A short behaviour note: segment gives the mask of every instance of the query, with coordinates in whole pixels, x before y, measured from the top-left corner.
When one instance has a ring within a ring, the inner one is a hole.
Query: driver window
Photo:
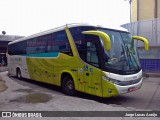
[[[87,62],[92,65],[98,67],[99,67],[99,63],[98,58],[96,46],[94,42],[87,42],[87,54],[86,52],[87,56]]]

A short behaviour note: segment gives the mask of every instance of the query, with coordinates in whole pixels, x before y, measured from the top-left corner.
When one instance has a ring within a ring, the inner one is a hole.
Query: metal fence
[[[160,18],[158,19],[149,20],[134,22],[122,25],[122,27],[123,27],[127,29],[131,32],[132,35],[138,35],[146,37],[149,40],[150,46],[160,46]],[[140,41],[138,44],[138,47],[141,47],[143,45]]]
[[[135,35],[142,36],[148,39],[149,43],[149,51],[146,52],[143,48],[143,43],[141,41],[137,41],[136,44],[138,48],[140,59],[142,67],[143,70],[149,72],[160,72],[160,18],[157,19],[149,20],[134,22],[122,25],[122,26],[130,31],[132,35]]]

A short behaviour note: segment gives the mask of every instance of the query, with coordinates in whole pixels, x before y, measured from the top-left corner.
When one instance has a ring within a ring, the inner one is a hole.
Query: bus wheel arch
[[[23,78],[22,77],[21,71],[19,67],[17,67],[16,70],[16,77],[19,79]]]
[[[75,85],[72,75],[70,73],[64,72],[63,74],[62,72],[61,79],[61,88],[64,93],[68,95],[71,95],[72,96],[76,94]]]

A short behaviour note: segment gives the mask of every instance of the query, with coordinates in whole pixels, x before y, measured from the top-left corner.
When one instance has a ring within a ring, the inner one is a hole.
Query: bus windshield
[[[102,29],[100,30],[108,34],[110,38],[111,42],[111,49],[108,51],[104,50],[105,65],[106,69],[110,71],[111,72],[115,73],[128,74],[132,74],[138,72],[141,68],[139,61],[138,55],[137,52],[136,47],[135,47],[131,37],[130,33],[125,32],[117,31]],[[103,41],[101,40],[102,45],[103,45]]]

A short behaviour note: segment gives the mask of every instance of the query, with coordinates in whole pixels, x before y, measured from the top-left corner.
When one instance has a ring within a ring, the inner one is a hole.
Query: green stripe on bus
[[[60,52],[53,52],[49,53],[44,53],[30,54],[25,54],[21,56],[32,57],[58,57],[59,53]]]

